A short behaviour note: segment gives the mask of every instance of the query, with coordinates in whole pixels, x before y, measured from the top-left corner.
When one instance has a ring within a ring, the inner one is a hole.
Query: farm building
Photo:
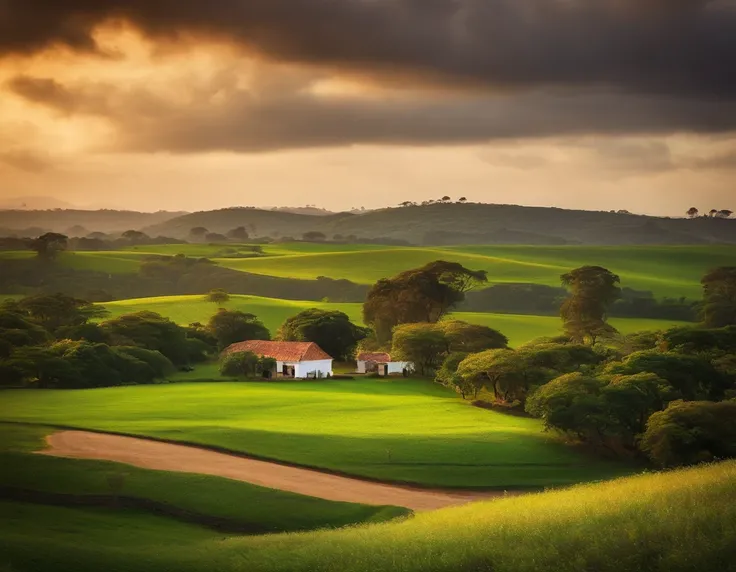
[[[413,371],[414,366],[411,362],[399,361],[392,361],[390,354],[381,352],[362,352],[356,356],[357,364],[357,373],[377,373],[384,376],[395,374],[400,374]]]
[[[308,342],[293,342],[252,340],[233,344],[226,349],[224,353],[241,352],[251,352],[261,357],[269,357],[277,361],[276,378],[297,378],[301,379],[327,377],[332,375],[333,358],[321,349],[316,343]]]

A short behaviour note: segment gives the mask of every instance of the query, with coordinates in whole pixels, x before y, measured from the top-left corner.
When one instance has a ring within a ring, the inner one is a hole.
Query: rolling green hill
[[[6,570],[16,572],[82,572],[104,570],[111,572],[175,570],[185,572],[208,570],[262,572],[524,572],[559,570],[566,572],[733,572],[736,568],[734,541],[736,534],[736,461],[691,469],[633,477],[561,491],[480,503],[418,515],[408,520],[329,531],[259,537],[226,536],[172,520],[128,511],[99,511],[0,503],[0,557]]]
[[[224,308],[241,310],[257,315],[274,335],[285,319],[309,308],[319,308],[343,311],[358,323],[362,323],[362,305],[357,303],[334,303],[286,300],[251,296],[232,296],[231,301],[225,304]],[[103,304],[109,312],[109,317],[116,317],[123,314],[146,310],[156,312],[184,325],[196,322],[204,323],[217,312],[217,306],[204,300],[204,296],[166,296],[168,297],[147,298],[117,301]],[[552,336],[560,334],[561,320],[551,316],[539,316],[462,312],[455,312],[452,317],[474,323],[490,326],[504,333],[510,340],[511,346],[517,346],[539,337]],[[615,318],[610,321],[623,334],[644,330],[666,329],[681,324],[673,321],[660,320]]]
[[[490,283],[534,283],[559,287],[561,274],[581,265],[601,265],[618,274],[624,287],[650,291],[657,297],[686,297],[699,300],[701,293],[700,279],[709,270],[718,266],[731,265],[736,258],[736,246],[630,246],[602,247],[559,246],[473,246],[426,248],[406,248],[366,245],[325,244],[296,242],[262,246],[263,254],[255,256],[240,245],[166,245],[133,247],[125,251],[83,252],[66,252],[59,258],[60,264],[73,268],[111,273],[136,273],[145,257],[155,254],[171,256],[178,254],[210,258],[223,267],[250,273],[284,278],[313,279],[323,276],[366,284],[439,259],[458,262],[472,269],[487,271]],[[29,257],[31,253],[1,252],[0,259]]]
[[[271,459],[387,481],[414,483],[427,486],[472,487],[510,489],[570,484],[629,473],[633,468],[625,463],[597,460],[565,445],[543,431],[540,420],[507,415],[471,406],[452,391],[430,381],[399,378],[386,381],[369,379],[278,383],[200,383],[112,388],[89,391],[20,390],[6,393],[0,403],[0,420],[68,426],[153,437],[219,447]]]
[[[440,259],[457,262],[476,270],[487,270],[490,283],[521,282],[559,286],[561,274],[583,265],[597,265],[606,267],[620,276],[623,286],[652,292],[657,296],[688,297],[699,298],[701,293],[700,279],[711,268],[730,264],[736,257],[736,247],[566,247],[508,246],[433,248],[384,248],[362,251],[343,252],[338,245],[333,252],[286,254],[287,250],[281,249],[283,255],[248,259],[217,259],[218,263],[229,268],[276,276],[307,279],[322,276],[345,278],[358,283],[372,284],[377,280]]]

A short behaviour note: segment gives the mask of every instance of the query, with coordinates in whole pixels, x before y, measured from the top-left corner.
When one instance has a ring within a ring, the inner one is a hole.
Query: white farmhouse
[[[362,352],[357,355],[357,373],[377,373],[382,376],[386,376],[394,374],[400,374],[413,372],[414,368],[414,364],[410,362],[400,361],[392,361],[390,354],[382,352]]]
[[[277,366],[275,374],[276,378],[295,378],[299,379],[316,378],[324,378],[333,375],[332,366],[334,360],[315,343],[311,342],[280,342],[272,341],[252,340],[234,344],[228,347],[224,353],[241,352],[251,352],[261,357],[268,357],[276,360]]]

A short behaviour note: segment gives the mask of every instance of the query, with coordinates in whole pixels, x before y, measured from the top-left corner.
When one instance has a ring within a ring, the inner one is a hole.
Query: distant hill
[[[130,211],[103,210],[53,209],[45,210],[0,210],[0,235],[34,236],[49,231],[65,233],[75,231],[71,234],[81,235],[92,232],[114,233],[133,229],[137,230],[147,226],[159,224],[171,219],[179,217],[186,213],[178,212],[167,212],[145,213]]]
[[[321,231],[330,239],[336,236],[355,238],[404,240],[418,245],[489,244],[578,244],[601,245],[646,244],[708,244],[721,243],[736,244],[736,220],[704,218],[690,219],[674,219],[619,213],[567,210],[554,208],[480,204],[434,204],[369,211],[363,214],[341,213],[316,217],[312,215],[244,208],[192,213],[154,224],[143,229],[148,234],[185,238],[192,227],[203,226],[211,232],[224,233],[239,226],[245,226],[253,236],[298,237],[309,231]]]

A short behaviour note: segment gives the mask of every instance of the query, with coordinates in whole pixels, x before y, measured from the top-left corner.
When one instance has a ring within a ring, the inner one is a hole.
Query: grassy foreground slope
[[[332,528],[364,522],[377,522],[407,514],[407,510],[396,507],[381,507],[330,501],[271,489],[218,477],[147,470],[111,462],[68,459],[32,454],[45,448],[44,437],[56,430],[49,427],[0,423],[0,498],[16,498],[21,490],[38,502],[48,502],[49,497],[62,504],[72,505],[81,499],[101,507],[123,506],[122,496],[130,504],[148,512],[176,515],[178,519],[232,532],[256,534],[310,530],[328,527]]]
[[[330,531],[264,537],[226,538],[198,528],[140,514],[74,510],[0,503],[0,562],[15,572],[155,571],[168,570],[188,571],[311,572],[538,572],[545,569],[569,572],[734,572],[736,561],[736,461],[662,474],[645,475],[555,492],[480,503],[423,514],[404,521]]]
[[[251,296],[235,296],[223,307],[252,313],[258,316],[270,330],[274,334],[287,318],[307,308],[319,308],[343,311],[359,324],[362,320],[362,305],[355,303],[332,303],[305,301],[297,301]],[[128,313],[146,310],[157,312],[181,324],[196,322],[205,323],[217,310],[217,306],[204,300],[204,296],[168,296],[117,301],[103,304],[113,317]],[[560,319],[552,316],[540,316],[482,313],[458,312],[452,315],[461,320],[489,326],[499,330],[509,337],[512,346],[517,346],[539,337],[556,335],[560,333],[561,323]],[[643,319],[621,319],[611,319],[612,324],[623,334],[644,330],[665,329],[680,324],[674,321]]]
[[[127,387],[79,391],[25,390],[6,392],[0,404],[0,420],[51,424],[145,436],[219,447],[261,457],[387,481],[406,482],[429,486],[509,489],[563,485],[628,474],[635,469],[629,465],[598,460],[568,447],[542,431],[542,422],[475,408],[444,387],[425,380],[401,379],[386,381],[369,379],[271,383],[209,383]]]

